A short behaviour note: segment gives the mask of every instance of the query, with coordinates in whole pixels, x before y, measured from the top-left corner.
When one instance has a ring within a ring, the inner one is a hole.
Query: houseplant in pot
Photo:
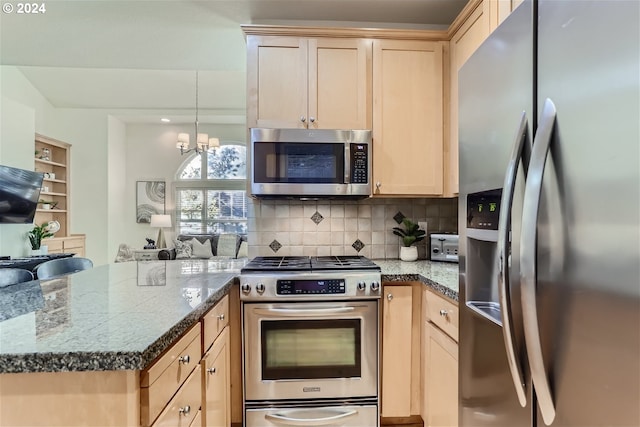
[[[54,234],[49,231],[49,223],[44,223],[40,226],[36,225],[34,227],[28,234],[29,241],[31,245],[33,255],[42,254],[42,240],[48,237],[52,237]]]
[[[400,249],[400,259],[403,261],[415,261],[418,257],[417,247],[413,245],[425,239],[425,230],[420,229],[419,225],[407,218],[404,218],[402,222],[404,228],[396,227],[393,228],[393,233],[401,238],[402,245]]]

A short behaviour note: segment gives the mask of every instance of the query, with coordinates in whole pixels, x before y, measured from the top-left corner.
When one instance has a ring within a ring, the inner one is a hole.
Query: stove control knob
[[[380,286],[379,282],[375,281],[371,283],[370,287],[372,292],[378,292],[380,288]]]
[[[436,247],[432,249],[432,251],[434,254],[438,254],[440,251],[440,249]]]
[[[246,283],[241,286],[242,293],[243,292],[245,294],[249,294],[251,290],[251,286],[248,284]]]
[[[260,283],[256,285],[256,290],[259,294],[263,294],[265,291],[265,285],[262,283]]]
[[[361,281],[357,283],[357,289],[360,291],[364,291],[366,288],[366,283],[363,281]]]

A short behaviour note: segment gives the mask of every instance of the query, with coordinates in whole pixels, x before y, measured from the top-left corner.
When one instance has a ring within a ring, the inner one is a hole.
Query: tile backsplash
[[[292,256],[361,255],[375,259],[397,259],[399,255],[400,239],[391,232],[405,216],[416,222],[427,222],[427,233],[440,232],[457,232],[457,208],[458,198],[453,199],[369,199],[361,201],[343,201],[335,200],[327,201],[267,200],[248,199],[248,229],[249,257],[262,256]],[[428,238],[417,244],[420,259],[427,258]]]

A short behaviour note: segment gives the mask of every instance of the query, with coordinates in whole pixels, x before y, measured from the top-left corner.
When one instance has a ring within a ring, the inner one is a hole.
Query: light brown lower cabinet
[[[152,427],[187,427],[191,426],[199,411],[202,400],[201,377],[201,368],[199,364],[193,371],[182,386],[161,413],[157,420],[153,423]]]
[[[227,427],[231,425],[230,390],[230,353],[229,328],[227,327],[222,332],[215,341],[211,348],[204,356],[201,363],[202,367],[203,411],[203,427]]]
[[[422,342],[422,396],[421,413],[425,427],[449,427],[458,426],[458,308],[455,302],[444,298],[429,290],[425,289],[424,307],[423,314],[424,318]]]
[[[424,384],[423,419],[426,427],[458,426],[458,344],[451,338],[430,322],[426,322],[425,328],[423,354],[425,361]]]
[[[229,427],[231,423],[230,333],[239,333],[239,326],[229,326],[229,298],[225,296],[196,324],[180,337],[146,369],[141,371],[101,371],[0,374],[0,426],[24,427],[47,426],[83,427],[90,426],[111,427],[132,426],[157,427]],[[234,303],[238,301],[237,294],[238,290],[236,285]]]
[[[381,382],[381,417],[386,418],[406,418],[420,414],[420,372],[421,294],[423,285],[416,282],[385,282],[383,286],[382,305]]]

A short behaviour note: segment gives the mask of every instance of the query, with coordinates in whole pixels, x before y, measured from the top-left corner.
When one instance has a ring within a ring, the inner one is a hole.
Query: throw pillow
[[[211,240],[207,239],[202,243],[198,240],[194,238],[189,241],[193,247],[192,257],[195,258],[209,259],[213,257],[212,249],[211,244]]]
[[[129,245],[125,244],[120,244],[119,247],[115,260],[116,263],[120,262],[135,261],[135,259],[132,248]]]
[[[190,243],[191,242],[184,242],[179,240],[175,240],[174,242],[176,253],[176,259],[186,259],[191,258],[193,249]]]
[[[221,234],[218,239],[216,254],[218,256],[227,256],[235,258],[236,256],[237,242],[238,236],[235,234]]]
[[[240,247],[238,251],[237,258],[247,258],[248,256],[248,245],[247,241],[242,241],[240,245]]]

